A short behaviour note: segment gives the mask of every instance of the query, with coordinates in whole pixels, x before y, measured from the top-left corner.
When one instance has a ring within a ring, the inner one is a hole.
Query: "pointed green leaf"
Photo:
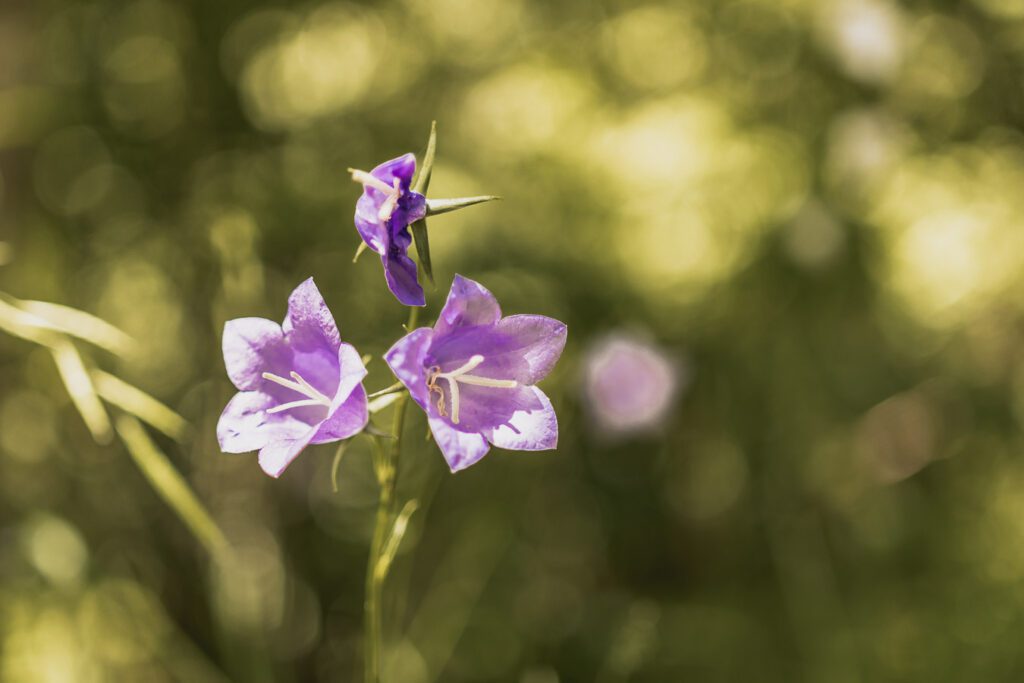
[[[409,520],[412,515],[418,507],[418,501],[414,499],[407,502],[395,520],[394,524],[377,562],[374,570],[377,581],[381,581],[385,579],[407,529]]]
[[[432,286],[434,283],[431,261],[430,257],[428,231],[425,219],[419,219],[412,224],[412,233],[414,240],[421,269]]]
[[[488,195],[489,196],[479,196],[460,198],[427,200],[427,216],[432,216],[450,212],[474,205],[487,202],[501,199],[501,197]]]
[[[381,411],[395,402],[400,397],[401,393],[392,393],[383,395],[370,400],[368,404],[368,410],[370,414],[373,414]]]
[[[62,339],[50,349],[62,380],[74,405],[97,443],[106,444],[110,442],[112,435],[112,430],[108,415],[96,392],[81,356],[70,341]]]
[[[223,559],[228,555],[229,545],[222,532],[179,471],[171,464],[169,459],[150,438],[140,422],[130,415],[122,414],[116,419],[116,430],[136,464],[161,498],[167,503],[194,535],[216,559]]]
[[[413,189],[417,193],[425,195],[429,186],[436,152],[436,121],[432,121],[430,134],[426,150]]]
[[[368,394],[368,399],[373,399],[390,394],[397,393],[404,390],[404,385],[400,382],[395,382],[395,383],[381,390]]]
[[[175,440],[181,441],[187,433],[188,424],[182,417],[168,407],[151,396],[115,376],[95,368],[90,375],[97,393],[101,398],[123,410],[132,414]]]
[[[368,247],[367,242],[360,242],[359,246],[358,246],[351,263],[356,263],[362,254]]]
[[[350,442],[351,441],[347,439],[341,441],[338,446],[332,463],[331,474],[331,480],[333,492],[337,494],[339,490],[337,480],[340,464]]]

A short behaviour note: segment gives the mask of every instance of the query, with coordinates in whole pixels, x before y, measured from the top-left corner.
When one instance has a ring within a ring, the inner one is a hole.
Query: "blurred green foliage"
[[[430,196],[502,195],[506,200],[431,220],[435,290],[427,295],[429,320],[456,271],[486,283],[509,313],[540,313],[567,321],[570,346],[545,387],[560,413],[561,443],[557,453],[494,453],[476,467],[452,477],[413,412],[398,494],[421,499],[388,584],[386,672],[390,681],[825,681],[1017,681],[1024,677],[1019,645],[1024,628],[1024,355],[1024,136],[1024,6],[1019,1],[741,0],[702,2],[399,0],[375,4],[51,0],[0,4],[0,290],[21,299],[54,302],[99,316],[135,339],[123,358],[98,352],[89,361],[164,402],[191,423],[182,445],[153,434],[221,526],[239,560],[217,565],[155,494],[120,442],[99,446],[73,406],[48,350],[0,333],[0,678],[4,681],[352,681],[359,669],[363,573],[376,493],[367,445],[349,448],[332,492],[330,446],[310,448],[277,482],[262,475],[253,457],[220,455],[213,427],[232,390],[223,372],[219,335],[225,319],[247,315],[281,319],[288,291],[313,274],[349,342],[378,357],[399,336],[405,313],[386,290],[376,259],[350,260],[359,240],[350,219],[359,189],[344,173],[421,147],[435,118],[440,142]],[[591,340],[620,327],[649,335],[690,369],[691,380],[661,432],[617,441],[599,436],[582,405],[580,373]],[[370,364],[370,391],[392,382],[379,358]],[[149,449],[137,423],[129,435]]]

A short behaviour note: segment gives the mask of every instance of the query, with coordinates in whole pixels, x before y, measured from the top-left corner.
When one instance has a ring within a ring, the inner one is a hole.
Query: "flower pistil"
[[[441,372],[440,367],[436,366],[429,369],[427,385],[429,392],[438,394],[438,400],[437,404],[439,415],[447,416],[443,389],[437,384],[437,380],[442,379],[447,380],[451,397],[451,420],[453,424],[459,424],[459,414],[460,398],[459,383],[470,385],[497,388],[516,388],[519,384],[514,380],[503,380],[467,374],[485,361],[484,356],[478,354],[472,356],[465,364],[448,372]]]

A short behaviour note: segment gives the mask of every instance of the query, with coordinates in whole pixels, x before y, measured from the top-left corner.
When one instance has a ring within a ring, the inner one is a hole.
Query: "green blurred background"
[[[543,386],[559,411],[562,443],[551,453],[496,452],[466,472],[451,476],[413,411],[399,494],[422,500],[387,586],[385,674],[393,682],[748,681],[1018,681],[1024,679],[1024,354],[1024,136],[1024,4],[1019,0],[944,2],[876,0],[745,0],[726,2],[399,0],[381,3],[93,2],[15,0],[0,7],[0,292],[58,303],[102,317],[135,338],[134,351],[117,356],[80,344],[85,363],[129,381],[184,415],[191,426],[179,442],[148,431],[210,510],[242,561],[228,570],[216,564],[143,478],[122,442],[91,436],[45,348],[0,331],[0,679],[9,683],[123,681],[350,681],[360,674],[364,566],[376,493],[367,445],[354,445],[342,462],[339,493],[330,488],[332,445],[311,448],[276,482],[261,473],[253,455],[220,455],[213,427],[231,393],[219,349],[223,321],[244,315],[282,319],[288,292],[314,275],[347,340],[371,354],[370,391],[393,381],[379,356],[401,334],[405,313],[389,294],[372,253],[353,266],[355,186],[344,172],[424,147],[431,119],[438,120],[439,146],[431,197],[499,193],[505,200],[432,219],[431,242],[438,287],[428,293],[427,320],[435,315],[455,271],[486,283],[509,313],[542,313],[569,323],[567,352]],[[580,378],[591,343],[619,329],[654,341],[687,375],[677,401],[659,431],[611,438],[589,420]]]

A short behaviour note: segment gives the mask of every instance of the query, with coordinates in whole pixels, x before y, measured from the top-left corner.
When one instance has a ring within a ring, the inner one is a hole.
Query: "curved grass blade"
[[[165,405],[141,390],[106,372],[96,369],[91,374],[93,383],[99,396],[111,404],[137,417],[166,435],[180,442],[188,432],[188,423],[182,417]]]
[[[141,423],[132,415],[122,414],[116,419],[116,430],[136,464],[161,498],[167,503],[196,538],[217,561],[228,561],[229,545],[223,533],[197,498],[183,477],[170,463],[168,458],[149,437]]]
[[[70,341],[61,338],[50,346],[51,354],[57,366],[58,371],[72,401],[95,440],[101,444],[108,444],[112,437],[112,430],[108,415],[92,383],[88,372],[81,357]]]

